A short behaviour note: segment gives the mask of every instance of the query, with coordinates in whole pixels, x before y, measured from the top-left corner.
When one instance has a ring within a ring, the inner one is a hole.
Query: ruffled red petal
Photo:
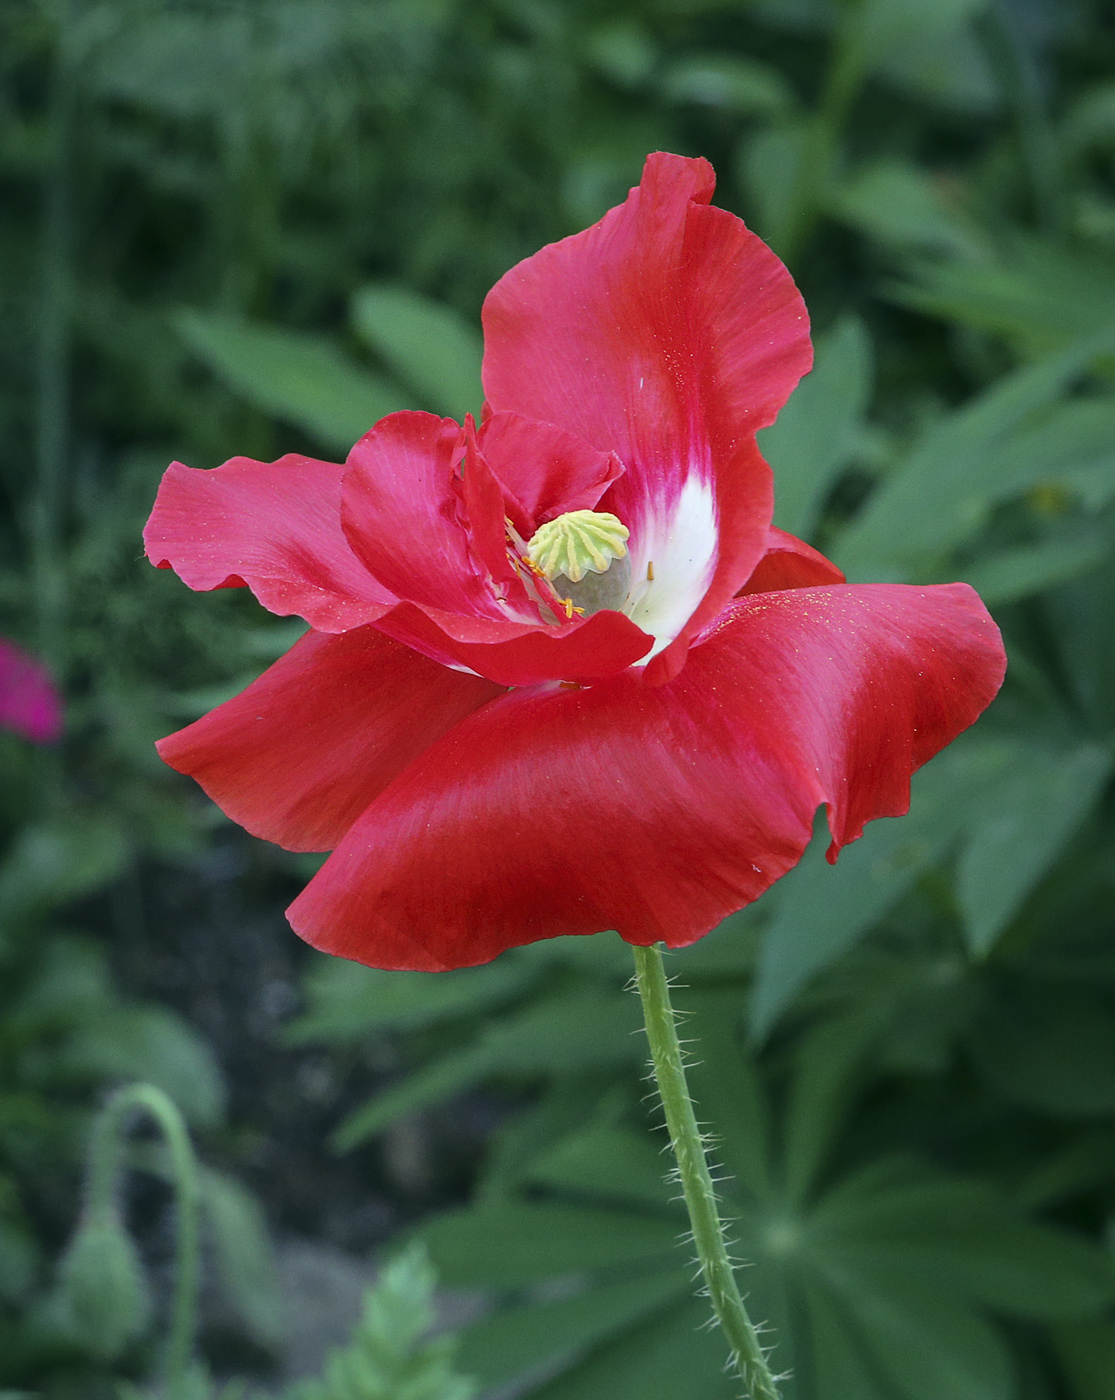
[[[631,943],[686,945],[763,891],[798,860],[810,836],[814,810],[828,803],[834,851],[859,835],[866,820],[907,810],[911,773],[976,718],[1000,686],[1005,660],[998,631],[974,593],[963,584],[924,588],[870,584],[756,594],[733,603],[671,684],[648,688],[634,672],[583,690],[546,687],[511,692],[468,717],[428,749],[374,801],[288,913],[295,930],[319,948],[377,966],[434,970],[485,962],[507,947],[557,935],[615,928]]]
[[[192,776],[227,815],[254,834],[293,850],[326,850],[336,845],[373,799],[428,746],[468,714],[504,691],[482,678],[447,669],[366,626],[338,636],[310,632],[247,689],[186,728],[164,739],[157,746],[162,759],[178,771]]]
[[[196,470],[174,462],[165,473],[143,538],[149,560],[159,568],[172,568],[189,587],[200,591],[247,585],[266,609],[280,615],[300,615],[319,631],[336,632],[371,621],[393,605],[396,599],[374,580],[351,549],[340,526],[342,466],[290,454],[271,464],[235,457],[214,470]]]
[[[736,596],[745,596],[756,593],[825,585],[845,582],[845,577],[840,568],[807,543],[788,533],[772,526],[768,533],[767,550],[752,574]]]
[[[615,611],[603,611],[565,625],[548,626],[466,617],[403,603],[375,624],[386,634],[444,664],[464,666],[503,686],[526,686],[550,679],[589,682],[610,677],[630,666],[647,654],[654,641],[625,616]]]
[[[648,158],[640,186],[590,230],[545,248],[507,272],[485,300],[485,388],[492,407],[555,423],[603,451],[615,451],[626,469],[600,506],[616,513],[632,532],[631,555],[640,577],[650,563],[659,575],[686,484],[695,479],[709,499],[700,503],[695,489],[685,498],[690,574],[697,587],[687,617],[710,588],[716,593],[696,627],[703,626],[744,583],[763,553],[772,507],[769,471],[748,439],[770,421],[811,363],[807,312],[788,272],[771,251],[729,212],[708,206],[715,180],[708,162],[658,153]],[[684,659],[684,643],[656,670],[665,680]]]
[[[508,496],[509,516],[524,540],[528,540],[539,525],[565,512],[595,508],[607,489],[624,471],[614,452],[600,452],[572,434],[550,424],[537,422],[516,413],[495,413],[486,418],[479,432],[479,446]]]
[[[341,516],[344,532],[359,557],[382,586],[406,601],[464,615],[498,619],[506,615],[498,607],[484,560],[473,553],[466,517],[460,468],[465,449],[464,431],[455,421],[420,412],[398,412],[383,419],[355,445],[349,455],[343,481]]]

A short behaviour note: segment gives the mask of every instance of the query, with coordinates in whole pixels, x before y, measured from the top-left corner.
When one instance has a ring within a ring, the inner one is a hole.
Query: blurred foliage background
[[[818,543],[858,581],[967,579],[981,589],[1009,640],[1009,681],[986,720],[918,776],[911,816],[874,825],[831,871],[815,849],[767,898],[671,961],[700,1049],[694,1088],[715,1134],[753,1312],[767,1320],[788,1400],[1113,1400],[1115,1391],[1115,426],[1115,14],[1100,0],[0,0],[0,631],[47,659],[67,698],[67,736],[48,750],[0,733],[0,1393],[106,1397],[150,1374],[169,1304],[174,1204],[158,1142],[136,1133],[119,1223],[132,1245],[124,1285],[82,1314],[73,1263],[89,1122],[112,1085],[142,1077],[169,1094],[189,1120],[204,1161],[204,1353],[215,1374],[274,1393],[289,1332],[274,1256],[294,1236],[363,1256],[417,1230],[444,1284],[482,1298],[454,1363],[485,1392],[560,1400],[717,1400],[733,1393],[693,1284],[645,1087],[627,950],[614,935],[536,945],[461,974],[379,974],[302,950],[280,913],[314,863],[250,841],[156,759],[151,742],[242,687],[299,634],[234,591],[199,597],[141,562],[140,531],[164,465],[299,450],[338,459],[376,417],[403,406],[458,414],[479,404],[479,303],[506,267],[620,201],[652,148],[709,156],[721,177],[717,201],[742,215],[790,264],[815,319],[818,364],[763,442],[778,479],[777,523]],[[306,1393],[318,1400],[466,1394],[448,1359],[383,1360],[384,1336],[408,1347],[425,1324],[430,1285],[421,1256],[404,1256],[351,1347]]]

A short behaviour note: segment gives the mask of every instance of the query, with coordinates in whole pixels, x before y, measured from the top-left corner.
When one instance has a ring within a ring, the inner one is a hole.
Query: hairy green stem
[[[141,1110],[154,1120],[167,1147],[177,1209],[175,1279],[169,1334],[163,1364],[167,1395],[174,1398],[184,1391],[196,1329],[200,1260],[200,1175],[189,1134],[179,1109],[163,1091],[148,1083],[131,1084],[113,1093],[95,1123],[90,1153],[89,1206],[91,1214],[108,1206],[114,1198],[122,1163],[124,1135],[133,1114]]]
[[[688,1087],[661,952],[657,946],[646,947],[633,947],[636,967],[636,983],[641,998],[654,1069],[700,1263],[711,1304],[728,1341],[735,1366],[752,1400],[778,1400],[778,1390],[756,1331],[740,1295],[727,1249],[702,1135],[698,1127]]]

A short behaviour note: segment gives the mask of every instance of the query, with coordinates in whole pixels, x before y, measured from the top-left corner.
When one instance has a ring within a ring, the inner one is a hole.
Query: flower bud
[[[143,1267],[132,1239],[114,1208],[85,1216],[61,1260],[55,1303],[59,1323],[75,1342],[105,1361],[117,1356],[146,1329],[151,1309],[151,1298]]]

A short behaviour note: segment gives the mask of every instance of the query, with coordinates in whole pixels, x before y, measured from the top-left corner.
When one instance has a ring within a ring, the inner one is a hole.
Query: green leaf
[[[1109,554],[1110,546],[1106,540],[1082,533],[1079,537],[1062,538],[985,555],[967,566],[956,570],[957,577],[975,588],[985,603],[992,606],[1015,602],[1082,575],[1099,566]]]
[[[292,1044],[349,1042],[380,1032],[413,1030],[488,1010],[518,993],[539,974],[530,963],[508,954],[485,966],[438,973],[383,971],[325,955],[313,961],[305,986],[309,1006],[305,1013],[285,1029],[285,1037]]]
[[[849,575],[859,580],[905,578],[920,555],[935,555],[961,541],[983,522],[990,502],[1004,497],[1001,469],[1011,449],[1006,441],[1035,411],[1052,403],[1101,351],[1115,345],[1111,331],[1080,341],[1065,351],[1007,376],[975,401],[947,417],[920,442],[875,493],[838,541],[834,556]],[[1035,479],[1020,472],[1013,480],[1009,494]],[[1040,475],[1049,472],[1048,459],[1040,458]],[[1032,457],[1027,459],[1029,471],[1034,471]]]
[[[776,246],[794,213],[798,194],[798,180],[809,136],[807,125],[801,121],[786,121],[762,129],[746,138],[739,148],[738,162],[741,179],[750,197],[747,209],[748,222]]]
[[[651,1396],[683,1397],[687,1400],[730,1400],[739,1395],[739,1383],[724,1373],[726,1348],[721,1333],[707,1330],[708,1304],[704,1300],[688,1303],[654,1316],[588,1357],[583,1363],[530,1393],[530,1400],[647,1400]]]
[[[257,1198],[234,1178],[211,1170],[202,1173],[202,1203],[219,1279],[226,1299],[247,1325],[251,1335],[263,1344],[274,1347],[282,1336],[282,1307],[275,1261],[265,1217]]]
[[[892,248],[932,252],[953,257],[976,258],[987,252],[987,237],[947,199],[941,183],[921,166],[889,157],[866,166],[830,190],[825,203],[832,216],[877,241]]]
[[[1050,1335],[1061,1366],[1071,1382],[1073,1400],[1115,1400],[1115,1323],[1099,1320],[1060,1324],[1050,1329]]]
[[[349,1345],[331,1351],[321,1380],[299,1383],[284,1393],[284,1400],[470,1400],[476,1387],[457,1372],[455,1364],[456,1341],[450,1336],[427,1337],[433,1319],[435,1277],[422,1246],[414,1245],[386,1265],[374,1287],[365,1294],[364,1313]]]
[[[491,1202],[441,1216],[421,1228],[419,1235],[429,1249],[440,1277],[450,1286],[512,1288],[555,1277],[670,1262],[679,1246],[678,1228],[667,1221],[611,1210],[546,1203]]]
[[[1013,1400],[1014,1390],[1011,1362],[1003,1339],[990,1324],[960,1304],[952,1303],[944,1291],[920,1285],[912,1278],[892,1280],[887,1288],[869,1292],[849,1289],[845,1297],[876,1368],[899,1394],[910,1400]]]
[[[792,90],[777,70],[756,60],[724,54],[709,53],[688,55],[675,61],[664,70],[659,82],[660,91],[667,102],[721,108],[743,116],[775,117],[793,109],[796,104]]]
[[[646,1052],[634,1035],[641,1024],[635,998],[588,989],[540,1001],[485,1027],[476,1043],[435,1062],[377,1097],[348,1117],[334,1135],[334,1148],[344,1152],[404,1114],[441,1100],[496,1071],[526,1077],[545,1076],[590,1066],[628,1063]]]
[[[998,780],[975,808],[970,836],[961,853],[958,870],[957,893],[964,919],[967,942],[975,956],[985,955],[1047,871],[1093,805],[1114,764],[1110,750],[1089,744],[1073,749],[1050,749],[1021,737],[1010,745],[1011,757]]]
[[[1069,252],[1057,244],[1032,238],[1016,238],[998,263],[933,262],[911,268],[912,281],[891,287],[890,297],[902,304],[929,314],[1005,335],[1031,355],[1040,354],[1115,323],[1115,276],[1110,263],[1075,247]]]
[[[479,415],[484,396],[480,380],[483,344],[480,332],[451,307],[435,302],[403,286],[385,284],[364,286],[352,299],[353,326],[365,342],[380,355],[391,370],[415,393],[424,406],[462,421],[468,412]]]
[[[846,316],[817,340],[814,369],[799,385],[773,425],[759,433],[760,446],[775,475],[775,525],[797,536],[810,537],[815,530],[825,497],[849,461],[872,391],[872,349],[867,329],[857,317]]]
[[[525,1176],[528,1181],[562,1191],[662,1211],[669,1210],[679,1188],[666,1184],[672,1161],[644,1135],[625,1128],[596,1125],[568,1138],[534,1161]]]
[[[137,1079],[149,1081],[168,1094],[191,1122],[202,1127],[213,1127],[224,1117],[225,1089],[220,1069],[209,1045],[191,1027],[172,1012],[161,1007],[136,1005],[112,1008],[77,1028],[66,1046],[65,1057],[71,1065],[89,1075],[124,1080]]]
[[[414,405],[397,387],[365,370],[325,337],[188,309],[173,317],[174,327],[190,347],[231,390],[268,415],[293,424],[329,448],[346,453],[382,416]]]
[[[460,1336],[460,1361],[463,1368],[486,1385],[499,1385],[545,1365],[552,1370],[557,1362],[570,1359],[637,1322],[649,1313],[657,1313],[693,1288],[684,1268],[678,1268],[583,1291],[569,1298],[501,1310],[466,1329]]]
[[[989,996],[986,1009],[970,1035],[969,1042],[975,1064],[992,1091],[1003,1098],[1057,1118],[1104,1116],[1115,1110],[1115,1027],[1107,1007],[1082,991],[1001,981]]]
[[[1006,761],[998,750],[971,743],[948,750],[914,776],[909,816],[872,822],[860,840],[843,851],[835,868],[825,862],[826,836],[820,817],[812,843],[799,865],[784,878],[777,913],[765,933],[750,1005],[752,1034],[762,1040],[804,984],[843,954],[901,898],[921,872],[940,857],[968,820],[969,804]]]
[[[117,821],[95,814],[24,826],[0,867],[0,929],[107,885],[119,874],[132,853],[130,843]]]

